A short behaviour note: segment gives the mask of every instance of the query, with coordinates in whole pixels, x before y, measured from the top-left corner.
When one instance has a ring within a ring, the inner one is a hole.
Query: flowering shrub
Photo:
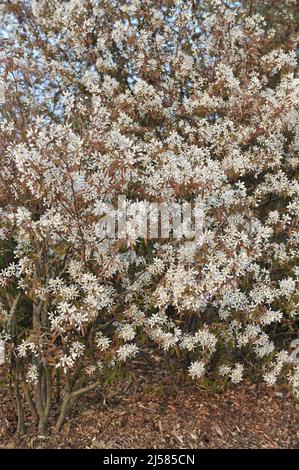
[[[145,340],[167,352],[188,357],[190,376],[196,380],[211,376],[237,383],[253,371],[270,384],[284,380],[299,394],[299,370],[289,345],[297,335],[299,269],[297,265],[299,240],[298,127],[299,82],[297,75],[295,1],[284,1],[284,18],[270,16],[272,2],[188,1],[119,0],[23,1],[14,0],[1,2],[0,78],[0,321],[18,413],[18,432],[24,432],[24,409],[28,406],[41,431],[45,431],[55,403],[58,413],[56,427],[60,429],[72,404],[83,394],[101,385],[104,375],[138,354]],[[161,203],[169,206],[181,200],[193,204],[199,199],[204,209],[203,232],[199,242],[173,237],[152,239],[146,229],[142,238],[135,227],[143,223],[148,204]],[[133,214],[124,237],[109,237],[103,226],[107,206],[116,206],[120,194],[127,196],[127,214]],[[62,386],[61,398],[53,392]]]

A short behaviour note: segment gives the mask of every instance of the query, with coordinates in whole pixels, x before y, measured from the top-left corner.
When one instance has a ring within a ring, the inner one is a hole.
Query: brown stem
[[[52,383],[51,372],[48,366],[46,366],[45,369],[46,391],[46,400],[45,407],[43,415],[40,419],[39,424],[39,431],[43,433],[46,429],[48,425],[49,418],[51,409],[52,395]]]
[[[102,382],[100,381],[98,381],[85,387],[83,387],[79,389],[72,392],[71,397],[73,398],[78,397],[78,396],[93,390],[99,386]]]
[[[34,403],[31,395],[28,383],[26,381],[24,370],[22,370],[21,374],[24,386],[24,390],[26,399],[28,404],[29,409],[33,418],[36,424],[38,421],[38,414]]]
[[[58,431],[60,431],[64,423],[68,413],[70,404],[71,394],[70,392],[66,392],[61,406],[60,412],[55,428]]]
[[[66,377],[65,391],[63,400],[62,404],[60,408],[60,411],[58,419],[56,423],[55,430],[60,431],[64,423],[68,413],[69,409],[71,396],[72,388],[71,382],[69,376]]]
[[[60,401],[60,373],[59,369],[56,369],[56,380],[55,395],[55,399],[56,403],[59,403]]]
[[[24,412],[20,390],[19,380],[18,375],[18,367],[17,365],[14,377],[14,383],[16,400],[17,412],[18,421],[16,434],[19,439],[25,432],[25,423]]]
[[[40,419],[43,416],[44,412],[41,396],[41,391],[40,374],[38,380],[38,381],[35,387],[34,394],[34,398],[38,415]]]
[[[41,392],[41,399],[43,410],[45,410],[47,399],[47,391],[46,374],[44,368],[42,368],[41,375],[41,382],[40,386]]]
[[[57,431],[60,431],[64,423],[68,413],[71,407],[80,395],[81,395],[88,392],[93,390],[98,387],[101,383],[101,381],[98,381],[85,387],[83,387],[72,392],[66,392],[64,398],[61,408],[60,414],[55,427]]]

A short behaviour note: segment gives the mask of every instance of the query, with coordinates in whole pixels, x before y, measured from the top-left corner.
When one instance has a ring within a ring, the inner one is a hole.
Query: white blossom
[[[194,361],[196,362],[192,362],[188,369],[189,374],[193,379],[202,377],[202,376],[205,372],[205,366],[204,362],[200,361]]]
[[[134,344],[127,344],[118,348],[116,352],[117,358],[120,362],[125,361],[132,358],[139,352],[139,348]]]

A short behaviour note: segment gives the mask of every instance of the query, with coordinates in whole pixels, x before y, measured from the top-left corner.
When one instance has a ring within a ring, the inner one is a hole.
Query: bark
[[[33,400],[31,395],[28,383],[26,381],[24,370],[21,371],[21,372],[23,383],[24,381],[24,389],[25,395],[29,409],[33,418],[36,424],[38,421],[38,414]]]
[[[76,390],[73,390],[72,386],[70,386],[71,382],[69,380],[69,384],[64,396],[63,402],[61,406],[60,413],[55,427],[57,431],[60,431],[62,427],[71,408],[75,402],[80,396],[93,390],[98,387],[101,383],[101,381],[98,381],[87,386]]]
[[[66,418],[69,411],[70,406],[71,394],[70,392],[66,392],[60,409],[60,413],[58,419],[56,423],[55,429],[58,431],[60,431],[64,423]]]
[[[16,434],[17,438],[20,438],[25,432],[25,426],[24,411],[22,401],[22,397],[20,391],[20,387],[18,373],[19,375],[19,369],[17,365],[14,376],[14,383],[16,402],[17,411],[17,415],[18,421]]]
[[[51,410],[52,398],[52,383],[51,372],[49,368],[50,367],[45,367],[45,371],[46,391],[46,398],[44,412],[40,419],[39,424],[39,430],[40,432],[44,432],[47,428]]]
[[[67,416],[69,410],[71,397],[72,387],[71,381],[69,376],[67,376],[66,379],[65,389],[64,392],[64,396],[60,410],[59,416],[56,423],[55,430],[60,431],[64,423]]]

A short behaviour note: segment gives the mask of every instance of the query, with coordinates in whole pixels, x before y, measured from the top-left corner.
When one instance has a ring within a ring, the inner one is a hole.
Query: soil
[[[106,449],[149,448],[299,448],[299,403],[288,390],[276,390],[260,384],[255,385],[245,382],[241,385],[218,393],[212,392],[179,377],[173,372],[170,384],[170,373],[161,373],[158,377],[153,364],[148,364],[148,369],[136,361],[131,366],[130,377],[134,376],[134,380],[128,380],[128,376],[103,391],[97,390],[83,399],[72,412],[61,432],[57,434],[52,427],[46,436],[39,436],[29,424],[27,435],[19,442],[14,441],[15,416],[13,407],[7,392],[0,391],[0,402],[7,418],[0,419],[0,448],[102,448]]]

